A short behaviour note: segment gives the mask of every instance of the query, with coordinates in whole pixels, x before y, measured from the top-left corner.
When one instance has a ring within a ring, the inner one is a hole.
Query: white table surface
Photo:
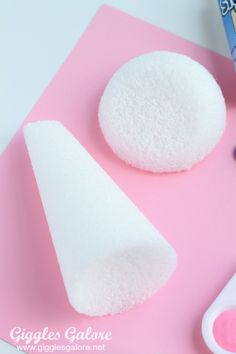
[[[105,2],[100,0],[0,0],[0,153],[4,151],[14,134],[70,52],[90,22],[97,10]],[[216,0],[107,0],[106,3],[123,10],[128,13],[173,32],[226,56],[230,56]],[[10,350],[7,344],[0,342],[0,353],[7,354]]]
[[[3,354],[25,354],[25,352],[19,350],[14,346],[13,346],[6,342],[2,340],[0,340],[0,353]]]

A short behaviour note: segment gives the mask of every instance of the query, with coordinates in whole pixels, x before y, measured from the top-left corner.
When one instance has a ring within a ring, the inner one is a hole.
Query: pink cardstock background
[[[231,155],[236,142],[236,83],[233,68],[230,60],[172,34],[109,7],[103,5],[85,33],[27,118],[25,122],[52,119],[61,121],[78,139],[98,162],[176,249],[178,256],[178,267],[168,284],[144,304],[124,314],[99,318],[90,318],[75,312],[68,303],[44,213],[20,128],[0,160],[0,328],[0,336],[14,344],[8,335],[11,328],[17,326],[30,330],[40,330],[45,326],[62,333],[62,337],[57,344],[68,344],[63,337],[64,330],[72,325],[83,331],[89,326],[98,331],[111,331],[113,339],[106,343],[106,354],[205,354],[209,353],[203,342],[200,329],[201,321],[204,312],[236,269],[236,162]],[[141,171],[126,165],[115,156],[106,144],[99,130],[97,118],[98,103],[105,86],[115,70],[128,60],[138,55],[155,50],[169,50],[187,54],[207,67],[213,74],[221,86],[227,101],[227,127],[222,140],[213,153],[189,172],[157,175]],[[43,344],[54,344],[46,340]],[[95,344],[89,342],[79,344]]]

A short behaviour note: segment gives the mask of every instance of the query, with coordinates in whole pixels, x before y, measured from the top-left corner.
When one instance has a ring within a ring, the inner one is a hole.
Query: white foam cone
[[[129,309],[149,297],[167,281],[176,266],[176,255],[174,250],[160,234],[81,145],[58,121],[43,121],[28,124],[24,129],[25,139],[41,197],[69,300],[72,306],[79,312],[93,316],[118,313]]]

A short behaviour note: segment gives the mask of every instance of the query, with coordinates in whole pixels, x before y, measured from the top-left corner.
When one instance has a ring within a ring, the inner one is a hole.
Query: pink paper
[[[176,249],[179,261],[177,270],[169,283],[146,303],[125,314],[101,318],[90,318],[76,313],[68,303],[38,192],[20,128],[0,160],[0,285],[0,336],[14,343],[9,337],[10,330],[16,326],[35,331],[47,326],[51,330],[63,332],[71,325],[82,331],[90,326],[97,331],[112,331],[112,340],[105,343],[107,354],[209,354],[201,337],[200,324],[204,312],[236,269],[236,162],[231,155],[236,142],[236,83],[231,61],[170,33],[120,12],[105,6],[98,13],[84,35],[31,112],[25,121],[52,119],[61,121],[79,140],[91,154]],[[228,114],[226,131],[221,142],[210,156],[189,172],[165,175],[156,175],[140,171],[126,165],[111,152],[100,133],[97,120],[97,110],[100,97],[107,82],[116,69],[132,57],[154,50],[171,50],[189,55],[207,67],[215,76],[222,88],[227,100]],[[68,344],[62,337],[56,344]],[[56,341],[43,341],[44,344],[52,344]],[[82,344],[95,344],[85,340]]]

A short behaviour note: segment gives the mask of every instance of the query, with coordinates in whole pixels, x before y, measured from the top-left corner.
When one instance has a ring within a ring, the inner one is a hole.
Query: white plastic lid
[[[215,354],[232,354],[236,353],[236,352],[229,351],[219,346],[215,339],[213,332],[213,326],[216,319],[222,312],[232,309],[236,309],[236,272],[212,304],[205,313],[202,322],[202,334],[205,342],[211,351]]]

